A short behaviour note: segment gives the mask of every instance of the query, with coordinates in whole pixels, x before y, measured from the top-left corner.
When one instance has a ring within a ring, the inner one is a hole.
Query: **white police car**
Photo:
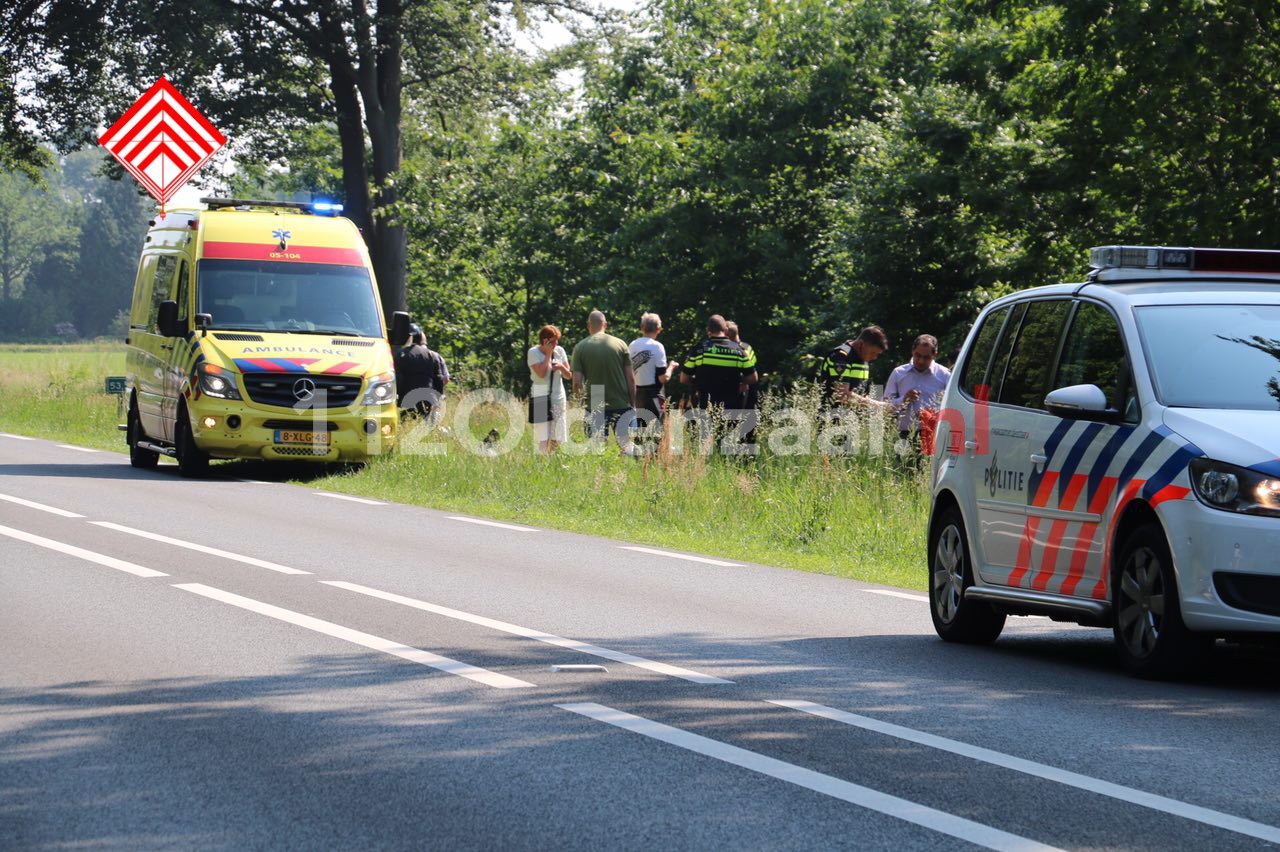
[[[1087,281],[1030,289],[987,305],[970,333],[946,392],[938,428],[928,549],[931,611],[936,630],[947,641],[983,643],[996,640],[1008,615],[1036,614],[1087,625],[1112,627],[1122,660],[1130,672],[1147,677],[1175,676],[1203,662],[1214,638],[1280,632],[1280,251],[1113,246],[1092,249]]]

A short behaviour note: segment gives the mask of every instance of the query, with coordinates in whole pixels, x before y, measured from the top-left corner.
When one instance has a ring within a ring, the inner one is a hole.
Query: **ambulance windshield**
[[[1185,305],[1140,306],[1135,311],[1160,401],[1167,406],[1214,409],[1249,410],[1280,410],[1280,305]]]
[[[356,266],[275,261],[204,259],[197,266],[197,312],[212,315],[212,328],[379,337],[383,335],[379,319],[376,293],[367,268]]]

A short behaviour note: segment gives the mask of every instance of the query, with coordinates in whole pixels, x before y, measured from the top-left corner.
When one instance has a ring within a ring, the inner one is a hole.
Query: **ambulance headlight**
[[[371,378],[362,401],[363,405],[379,405],[396,402],[396,389],[394,375],[390,373],[384,373]]]
[[[1280,480],[1249,469],[1205,458],[1191,460],[1189,467],[1190,477],[1195,494],[1204,503],[1216,509],[1245,513],[1280,516]]]
[[[238,400],[242,398],[236,387],[235,374],[216,365],[203,363],[197,368],[198,381],[201,391],[206,395],[221,399]]]

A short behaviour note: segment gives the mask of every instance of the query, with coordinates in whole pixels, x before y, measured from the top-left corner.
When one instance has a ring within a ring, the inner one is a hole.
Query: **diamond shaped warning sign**
[[[163,206],[226,141],[225,137],[179,93],[167,79],[162,77],[100,138],[100,142]]]

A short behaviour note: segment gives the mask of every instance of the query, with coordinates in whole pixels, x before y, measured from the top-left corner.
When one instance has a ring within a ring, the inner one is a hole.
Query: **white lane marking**
[[[458,516],[447,516],[448,519],[475,524],[488,526],[516,531],[527,532],[538,532],[538,529],[524,526],[509,524],[481,519]]]
[[[93,525],[183,548],[286,574],[297,575],[307,575],[313,572],[297,569],[252,557],[170,537],[105,521],[90,521]]]
[[[770,703],[959,755],[1112,798],[1274,843],[1280,843],[1280,829],[1265,824],[1120,785],[976,746],[806,701],[775,700]]]
[[[743,567],[741,564],[692,555],[638,546],[621,546],[622,549],[649,554],[703,563],[725,567]]]
[[[86,516],[65,510],[10,495],[0,494],[0,500],[11,502],[20,505],[68,518],[82,518]]]
[[[100,452],[99,450],[66,444],[60,444],[59,447],[61,448],[83,452],[90,453],[96,453]]]
[[[141,577],[159,577],[168,576],[167,574],[122,560],[5,526],[0,526],[0,534],[19,540],[132,574]]]
[[[35,440],[34,438],[27,436],[18,435],[10,433],[0,433],[0,437],[3,437],[17,440],[28,441]]]
[[[1054,850],[1050,846],[957,816],[773,758],[595,703],[556,704],[560,708],[636,733],[789,783],[944,834],[995,850]]]
[[[478,625],[621,663],[702,684],[730,684],[730,681],[683,668],[616,651],[610,649],[446,607],[345,581],[320,581],[321,583]]]
[[[236,481],[243,483],[259,485],[263,485],[274,484],[269,482],[249,479],[237,479]]]
[[[534,684],[422,650],[306,615],[197,583],[173,584],[177,588],[333,637],[430,667],[500,689],[530,687]]]
[[[898,591],[879,589],[863,589],[860,591],[920,602],[928,602],[929,598],[924,595],[914,594]]]
[[[313,492],[318,495],[336,499],[376,506],[386,505],[386,503],[369,499],[328,492]]]

